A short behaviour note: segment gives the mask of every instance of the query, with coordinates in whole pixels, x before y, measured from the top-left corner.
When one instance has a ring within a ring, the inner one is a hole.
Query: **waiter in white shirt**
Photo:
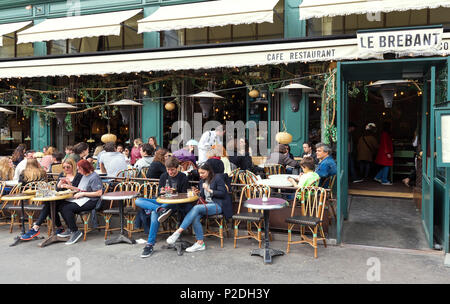
[[[198,149],[199,153],[198,164],[200,164],[204,163],[207,159],[206,153],[215,145],[222,145],[222,138],[225,132],[222,125],[217,126],[215,130],[207,131],[203,133],[198,144]]]

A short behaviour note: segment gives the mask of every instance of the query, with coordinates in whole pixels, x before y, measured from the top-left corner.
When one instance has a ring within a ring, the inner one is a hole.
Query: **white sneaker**
[[[199,244],[197,241],[195,244],[190,247],[186,248],[186,252],[189,252],[202,251],[206,249],[206,247],[204,243],[203,244]]]
[[[179,232],[174,232],[172,235],[167,238],[166,242],[171,245],[173,245],[176,241],[179,238],[180,234]]]

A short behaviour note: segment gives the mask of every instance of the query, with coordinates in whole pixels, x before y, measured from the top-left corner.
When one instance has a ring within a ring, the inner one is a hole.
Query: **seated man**
[[[290,158],[285,144],[279,144],[279,145],[275,147],[275,149],[273,153],[271,153],[270,158],[266,160],[265,164],[280,164],[284,166],[290,166],[296,168],[300,167],[300,163]]]
[[[113,177],[117,176],[117,173],[121,171],[125,170],[129,167],[126,162],[125,157],[122,153],[116,151],[116,146],[114,142],[109,142],[105,144],[104,149],[105,153],[104,153],[99,161],[100,163],[100,168],[102,173],[106,173],[108,177]]]
[[[319,163],[316,169],[316,173],[320,176],[320,181],[319,186],[326,188],[328,188],[329,184],[326,180],[329,177],[337,174],[337,166],[334,160],[331,155],[332,149],[327,145],[319,142],[316,146],[316,153],[318,160],[319,158]]]
[[[157,203],[155,199],[138,198],[135,203],[135,205],[143,209],[151,211],[151,219],[149,235],[147,243],[141,255],[142,258],[149,257],[153,252],[153,248],[156,241],[156,236],[159,228],[159,224],[168,218],[171,213],[173,208],[176,208],[185,215],[194,206],[191,204],[170,205]],[[180,193],[187,193],[189,185],[187,176],[183,173],[179,171],[179,163],[178,159],[174,157],[170,157],[165,163],[167,172],[162,174],[159,181],[160,194],[165,194],[166,185]]]

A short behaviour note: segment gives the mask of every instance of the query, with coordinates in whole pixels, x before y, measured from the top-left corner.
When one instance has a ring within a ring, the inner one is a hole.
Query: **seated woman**
[[[37,160],[33,158],[28,158],[27,161],[26,166],[23,172],[20,174],[19,179],[19,183],[25,184],[27,183],[39,181],[44,181],[48,178],[47,177],[46,171],[42,168]]]
[[[94,172],[94,168],[90,162],[86,160],[80,160],[77,165],[78,174],[79,172],[82,176],[76,189],[71,182],[67,178],[62,182],[61,187],[76,190],[80,190],[72,198],[62,202],[58,209],[61,213],[68,227],[66,231],[58,234],[59,237],[68,237],[69,239],[65,244],[69,245],[77,242],[82,235],[82,232],[77,228],[75,215],[83,211],[89,211],[94,209],[102,194],[102,189],[103,187],[101,179],[98,174]]]
[[[141,255],[144,258],[149,257],[153,252],[153,247],[156,242],[156,236],[159,228],[159,224],[168,218],[172,212],[172,208],[179,207],[176,205],[170,205],[157,203],[155,199],[138,198],[135,202],[136,206],[149,211],[151,214],[151,218],[149,235],[147,243]],[[187,176],[183,173],[179,171],[179,160],[175,157],[170,157],[165,163],[167,172],[161,175],[159,183],[160,188],[159,193],[164,195],[166,186],[168,186],[179,193],[186,193],[189,185]],[[192,208],[192,204],[182,204],[179,209],[185,214]]]
[[[57,189],[68,189],[75,190],[79,183],[81,179],[82,175],[77,173],[77,169],[75,161],[71,158],[67,158],[62,165],[63,170],[58,177]],[[40,233],[39,229],[42,224],[50,214],[50,202],[44,202],[44,208],[40,213],[39,217],[32,227],[28,232],[21,236],[21,240],[30,240],[39,235]],[[56,213],[55,224],[57,228],[55,233],[59,234],[64,232],[64,229],[61,223],[60,217],[58,213]],[[60,201],[54,202],[56,205],[56,210],[59,210]]]
[[[14,168],[13,161],[8,157],[1,157],[0,160],[0,181],[6,181],[13,180],[14,176]],[[12,187],[5,187],[3,193],[3,194],[7,194],[11,191]]]
[[[307,156],[300,161],[300,165],[302,169],[302,174],[301,172],[298,179],[293,179],[295,178],[289,177],[288,179],[294,187],[306,187],[311,186],[318,182],[320,180],[320,176],[314,171],[315,169],[315,161],[313,157]]]
[[[202,225],[200,222],[201,217],[207,214],[218,214],[223,213],[226,219],[232,217],[232,207],[231,198],[228,192],[222,175],[215,175],[213,169],[206,163],[199,168],[200,182],[199,187],[201,190],[194,188],[195,193],[205,200],[207,204],[198,204],[191,209],[184,219],[179,229],[172,234],[167,240],[167,244],[174,244],[184,230],[188,228],[192,224],[197,240],[192,246],[186,249],[187,252],[201,251],[206,249],[203,239],[203,232]]]
[[[168,157],[168,151],[165,149],[159,149],[159,150],[155,152],[155,156],[146,174],[146,178],[156,179],[160,178],[162,174],[166,172],[165,162]]]

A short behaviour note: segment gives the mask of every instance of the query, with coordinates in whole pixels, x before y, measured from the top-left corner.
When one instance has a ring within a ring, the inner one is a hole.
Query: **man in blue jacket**
[[[326,180],[327,178],[337,174],[337,166],[335,161],[331,155],[332,149],[327,145],[319,142],[316,146],[316,153],[317,157],[320,161],[316,169],[316,173],[320,176],[320,187],[328,188],[329,184]]]

